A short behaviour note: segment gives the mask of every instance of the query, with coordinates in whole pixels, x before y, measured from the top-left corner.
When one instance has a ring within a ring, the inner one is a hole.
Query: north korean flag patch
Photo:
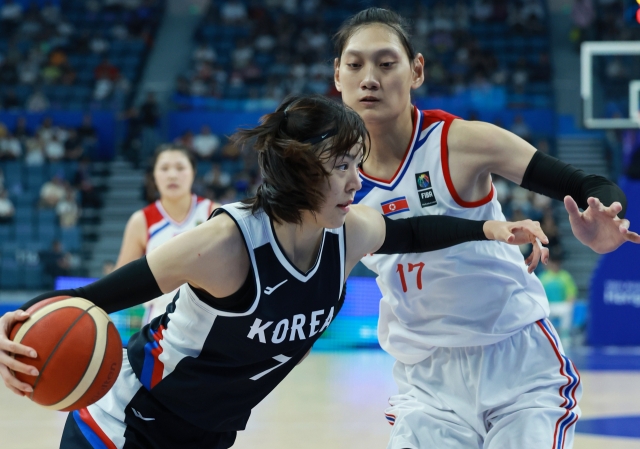
[[[388,216],[403,212],[410,211],[409,206],[406,197],[403,196],[383,202],[381,205],[383,215]]]

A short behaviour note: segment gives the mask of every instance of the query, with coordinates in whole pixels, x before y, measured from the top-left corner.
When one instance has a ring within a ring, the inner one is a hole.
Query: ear
[[[412,64],[412,80],[411,89],[417,89],[422,85],[424,81],[424,64],[425,64],[423,55],[418,52]]]
[[[334,63],[334,81],[336,89],[338,92],[342,92],[341,88],[340,77],[339,69],[340,65],[340,61],[339,58],[335,58]]]

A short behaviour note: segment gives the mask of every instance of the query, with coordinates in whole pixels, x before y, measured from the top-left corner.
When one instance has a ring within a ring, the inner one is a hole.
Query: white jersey
[[[213,209],[213,203],[208,199],[203,198],[192,194],[191,207],[187,216],[183,221],[179,222],[174,221],[163,208],[160,199],[154,202],[143,209],[147,226],[147,241],[145,253],[147,254],[167,241],[171,238],[195,227],[199,224],[207,221]]]
[[[382,293],[378,330],[380,345],[395,358],[406,364],[418,363],[428,357],[439,347],[462,347],[494,344],[511,336],[526,326],[548,316],[548,303],[543,287],[535,274],[529,274],[519,247],[497,242],[475,241],[432,252],[400,255],[369,255],[361,261],[378,275],[377,281]],[[493,186],[487,197],[475,202],[467,202],[461,199],[453,187],[448,166],[447,131],[455,116],[439,110],[420,111],[415,107],[413,135],[403,161],[392,179],[387,181],[374,178],[361,171],[362,189],[356,193],[355,202],[368,205],[393,219],[424,215],[445,215],[476,220],[505,220]]]
[[[191,199],[191,207],[187,216],[183,221],[179,222],[174,221],[163,208],[160,199],[144,208],[143,212],[145,216],[147,228],[147,242],[145,252],[147,254],[173,237],[194,228],[199,224],[207,221],[214,207],[214,203],[208,199],[196,196],[194,193]],[[143,324],[147,324],[152,319],[164,313],[167,305],[171,302],[177,290],[161,296],[144,304],[147,309],[143,320]]]

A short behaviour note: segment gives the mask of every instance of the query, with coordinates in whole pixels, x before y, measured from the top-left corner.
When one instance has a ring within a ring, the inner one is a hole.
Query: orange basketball
[[[28,309],[29,319],[14,326],[9,337],[14,341],[33,348],[37,353],[36,359],[18,355],[14,356],[17,360],[36,367],[39,372],[38,377],[16,372],[15,376],[21,381],[30,384],[34,391],[29,395],[30,399],[44,407],[52,410],[69,411],[85,407],[95,402],[105,395],[116,381],[122,364],[122,344],[120,336],[114,325],[104,311],[86,299],[61,296],[41,301]]]

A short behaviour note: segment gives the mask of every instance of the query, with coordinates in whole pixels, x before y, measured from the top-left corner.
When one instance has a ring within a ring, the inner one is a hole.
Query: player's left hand
[[[564,201],[565,207],[568,213],[571,226],[573,233],[579,241],[597,253],[604,254],[613,251],[627,241],[640,245],[640,235],[629,230],[630,221],[626,219],[620,219],[617,215],[622,209],[621,203],[617,202],[612,203],[609,207],[604,206],[599,199],[592,197],[588,198],[588,207],[584,212],[580,212],[577,203],[569,196],[565,196]]]
[[[542,230],[539,222],[528,219],[516,222],[507,222],[490,220],[486,222],[483,228],[486,236],[489,240],[493,240],[515,245],[519,245],[531,243],[533,245],[531,254],[526,258],[525,262],[528,267],[528,272],[531,273],[536,269],[540,261],[547,265],[549,257],[548,248],[542,246],[541,242],[547,245],[548,239]]]

